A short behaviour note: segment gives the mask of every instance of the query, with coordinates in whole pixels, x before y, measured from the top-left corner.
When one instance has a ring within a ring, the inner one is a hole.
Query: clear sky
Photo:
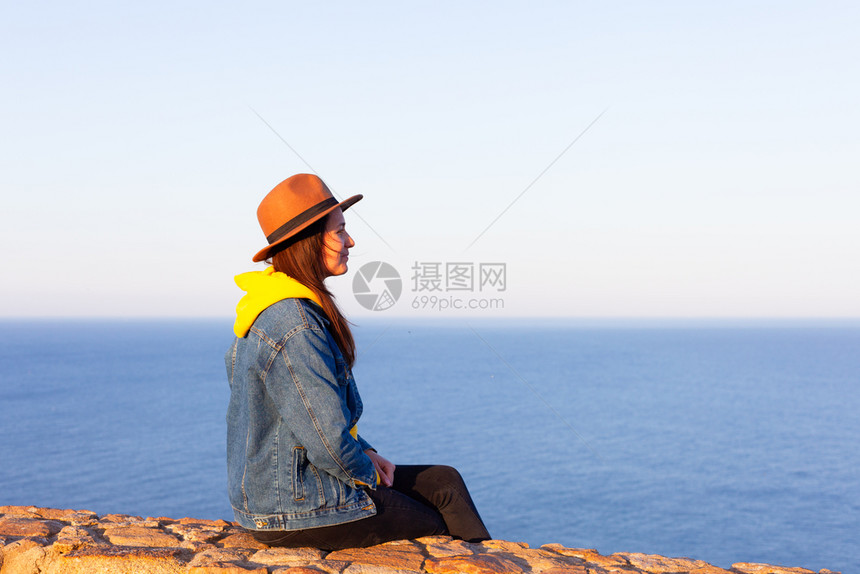
[[[255,219],[256,204],[276,183],[296,172],[316,171],[339,196],[366,195],[346,216],[355,241],[350,274],[331,283],[348,314],[368,316],[351,295],[353,275],[365,262],[389,261],[403,276],[403,294],[389,315],[433,314],[412,308],[419,296],[411,269],[415,263],[505,263],[506,284],[500,316],[558,315],[585,317],[860,317],[860,6],[855,2],[289,2],[36,2],[0,2],[0,251],[0,316],[229,316],[240,294],[231,276],[262,267],[249,260],[265,241]],[[437,292],[438,297],[486,297],[476,289],[471,293]]]

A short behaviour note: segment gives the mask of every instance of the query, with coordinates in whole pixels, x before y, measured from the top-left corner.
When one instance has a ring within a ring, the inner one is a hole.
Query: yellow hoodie
[[[320,299],[312,290],[282,272],[277,272],[270,266],[264,270],[248,272],[237,275],[234,279],[239,288],[246,292],[237,305],[236,310],[237,317],[234,323],[234,332],[237,337],[245,337],[256,319],[266,308],[284,299],[291,298],[302,298],[309,299],[322,306]]]

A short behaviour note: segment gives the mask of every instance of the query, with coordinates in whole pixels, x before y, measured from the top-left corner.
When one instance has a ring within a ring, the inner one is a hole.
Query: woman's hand
[[[391,487],[393,483],[393,477],[396,466],[373,450],[369,449],[364,451],[372,461],[382,484],[388,487]]]

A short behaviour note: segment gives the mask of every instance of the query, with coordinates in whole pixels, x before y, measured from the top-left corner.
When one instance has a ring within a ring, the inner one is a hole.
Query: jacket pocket
[[[306,466],[306,457],[304,447],[298,446],[293,448],[292,453],[292,487],[294,500],[299,501],[304,499],[304,486],[302,476],[304,467]]]

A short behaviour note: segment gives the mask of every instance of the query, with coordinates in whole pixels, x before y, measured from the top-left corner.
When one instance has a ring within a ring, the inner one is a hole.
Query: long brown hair
[[[282,272],[296,280],[313,291],[321,301],[323,310],[332,325],[332,335],[347,363],[351,368],[355,361],[355,343],[348,323],[336,303],[332,294],[323,283],[328,274],[324,260],[324,235],[327,217],[314,223],[298,234],[293,240],[286,242],[286,246],[271,254],[269,260],[277,272]]]

